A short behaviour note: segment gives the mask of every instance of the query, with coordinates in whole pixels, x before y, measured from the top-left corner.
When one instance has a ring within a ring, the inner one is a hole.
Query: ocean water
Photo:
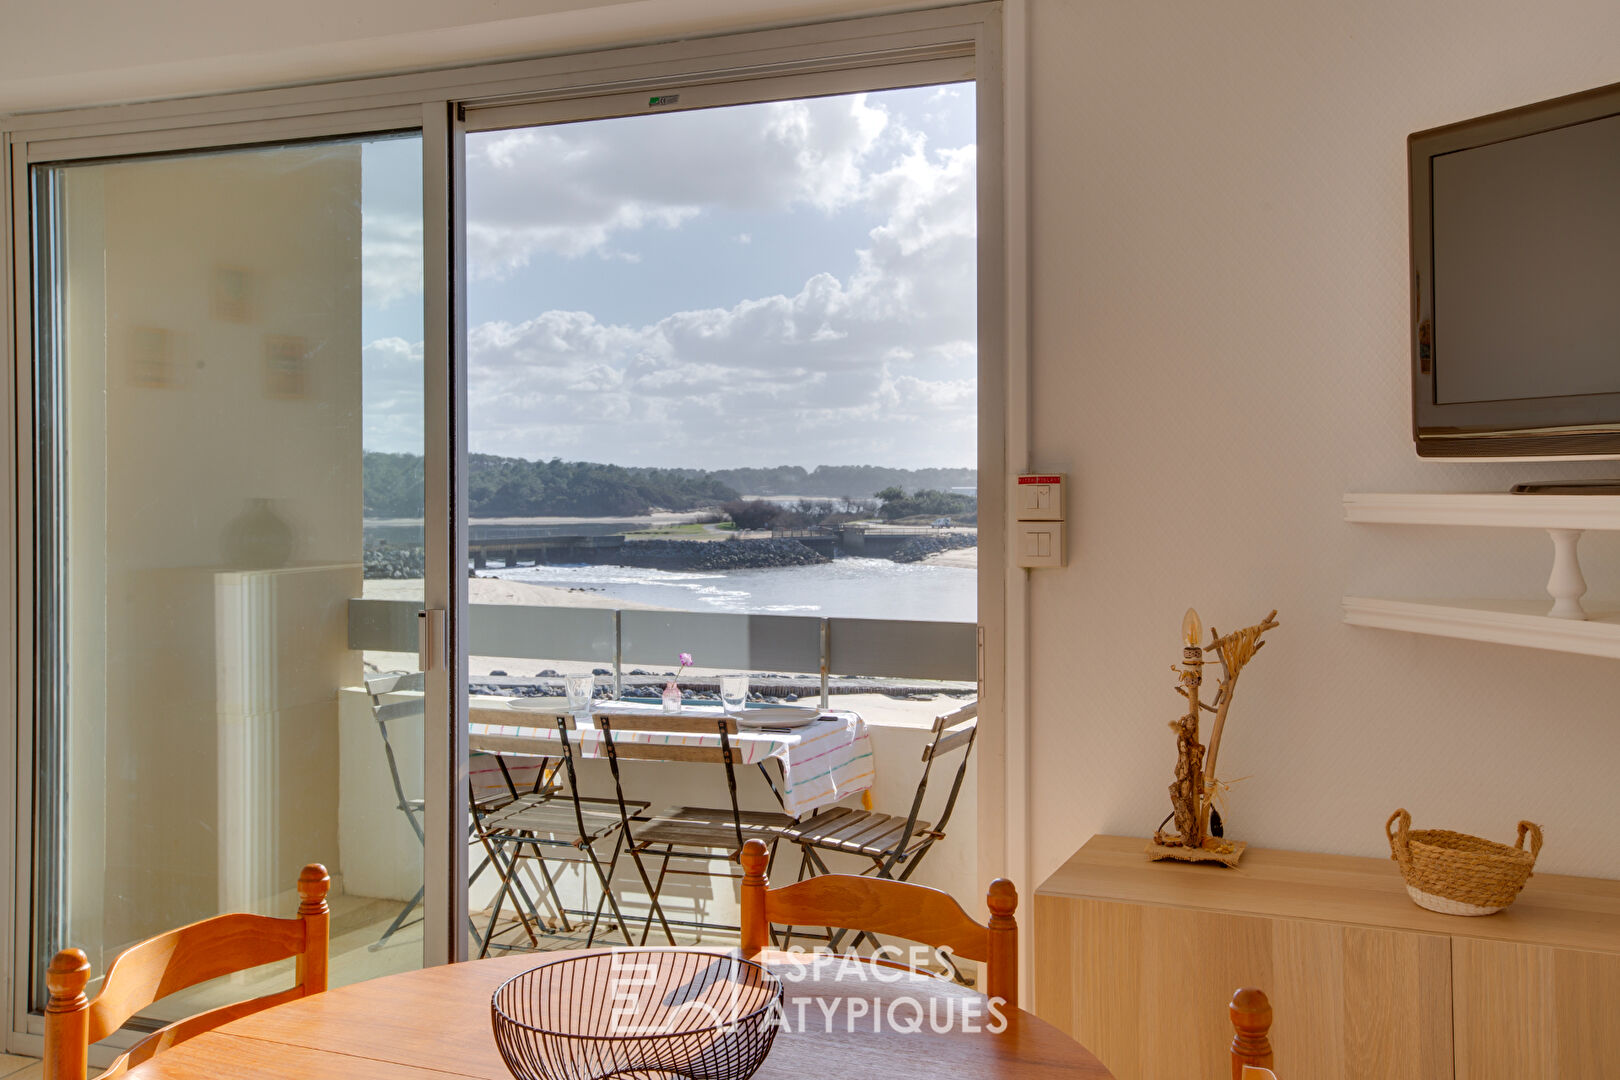
[[[586,588],[612,598],[685,611],[968,622],[976,621],[976,570],[956,567],[896,563],[886,559],[840,558],[826,564],[718,572],[676,571],[610,566],[525,566],[508,569],[493,567],[480,573],[510,580],[564,588]]]

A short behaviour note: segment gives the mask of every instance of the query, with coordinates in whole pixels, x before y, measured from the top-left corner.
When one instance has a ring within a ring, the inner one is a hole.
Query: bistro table
[[[279,1005],[200,1035],[128,1071],[131,1080],[252,1080],[297,1077],[307,1080],[449,1080],[456,1077],[511,1080],[491,1034],[490,1001],[495,988],[507,978],[540,965],[535,954],[432,967],[360,983]],[[1030,1014],[1014,1009],[1003,1033],[969,1029],[960,1019],[970,1013],[985,1022],[984,999],[971,991],[940,980],[852,960],[824,959],[809,964],[795,956],[767,953],[765,963],[785,977],[784,1024],[758,1076],[763,1080],[792,1080],[947,1077],[1112,1080],[1111,1074],[1078,1042]],[[917,1011],[944,1017],[949,1006],[957,1021],[935,1024],[925,1017],[919,1031],[906,1030]],[[581,950],[546,953],[544,963],[584,954]],[[892,1010],[898,1021],[890,1024],[891,1002],[910,999]]]
[[[871,788],[874,781],[873,754],[866,724],[857,713],[827,709],[819,719],[805,726],[783,730],[744,728],[730,738],[740,765],[761,765],[774,759],[781,768],[782,782],[778,791],[784,813],[796,818]],[[475,752],[498,755],[556,756],[561,741],[554,717],[565,710],[552,711],[514,708],[503,698],[472,697],[469,701],[469,748]],[[617,743],[633,743],[653,751],[667,747],[670,761],[679,761],[681,747],[719,747],[719,734],[625,732],[614,735]],[[586,758],[605,756],[600,737],[585,716],[570,739],[577,753]],[[625,703],[598,701],[596,711],[654,712],[658,710]],[[687,709],[688,713],[724,715],[719,707]]]

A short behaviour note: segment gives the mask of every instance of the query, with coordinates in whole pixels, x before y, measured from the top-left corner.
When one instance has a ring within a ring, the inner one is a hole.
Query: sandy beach
[[[593,609],[662,610],[655,606],[614,599],[592,590],[560,588],[486,577],[476,577],[469,580],[469,603],[473,605],[511,605]],[[587,673],[605,665],[590,661],[570,662],[566,661],[540,662],[532,659],[488,656],[470,656],[469,673],[473,676],[488,675],[498,671],[514,674],[534,674],[541,668],[548,668],[564,674]],[[420,601],[423,595],[423,579],[369,579],[364,582],[363,595],[366,599]],[[366,660],[372,671],[415,670],[415,654],[398,654],[367,650]]]
[[[469,580],[468,596],[470,604],[488,604],[630,610],[663,610],[652,605],[614,599],[594,590],[561,588],[488,577],[476,577]],[[369,579],[364,582],[363,595],[366,599],[397,600],[419,600],[423,595],[423,579]]]
[[[978,569],[978,551],[976,547],[940,551],[928,556],[922,560],[923,564],[968,569]]]

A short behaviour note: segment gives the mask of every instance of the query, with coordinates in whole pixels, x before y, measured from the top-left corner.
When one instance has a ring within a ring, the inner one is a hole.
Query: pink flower
[[[690,666],[694,663],[691,654],[683,652],[678,655],[678,660],[681,666]]]

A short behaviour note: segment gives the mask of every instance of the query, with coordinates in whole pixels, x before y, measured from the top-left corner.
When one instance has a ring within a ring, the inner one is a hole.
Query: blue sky
[[[474,452],[710,468],[759,464],[971,465],[976,457],[974,136],[972,85],[966,84],[647,116],[475,135],[468,138],[469,438]],[[418,449],[420,354],[419,188],[398,179],[414,170],[419,143],[373,143],[365,154],[367,449]]]

